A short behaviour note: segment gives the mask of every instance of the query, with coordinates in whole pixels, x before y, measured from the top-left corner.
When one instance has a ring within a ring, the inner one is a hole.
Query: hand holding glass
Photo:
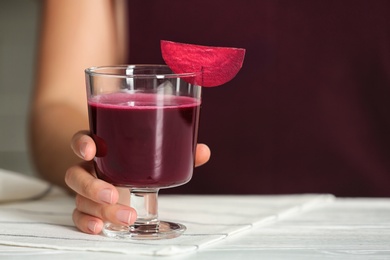
[[[194,166],[194,156],[197,139],[197,135],[201,98],[201,87],[193,83],[196,79],[197,73],[174,74],[166,65],[123,65],[125,66],[95,67],[86,69],[86,78],[90,128],[91,134],[97,146],[97,152],[94,161],[96,173],[99,178],[119,187],[126,187],[130,189],[130,205],[136,209],[138,217],[135,223],[129,226],[122,226],[106,223],[103,229],[104,234],[111,237],[125,237],[139,239],[157,239],[178,237],[185,229],[185,225],[158,220],[158,214],[157,195],[160,188],[169,188],[185,184],[191,179]]]

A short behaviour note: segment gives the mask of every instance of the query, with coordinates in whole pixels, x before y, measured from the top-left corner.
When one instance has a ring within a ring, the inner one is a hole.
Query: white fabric
[[[46,194],[51,188],[49,184],[36,178],[2,169],[0,169],[0,203],[17,201],[18,200],[22,200],[33,199],[38,198]]]
[[[161,219],[180,222],[187,226],[186,232],[178,238],[162,240],[121,240],[109,238],[99,235],[88,235],[77,230],[72,223],[71,215],[74,207],[74,200],[59,190],[54,188],[44,197],[37,200],[20,201],[16,202],[10,195],[1,193],[6,198],[7,203],[0,204],[0,245],[25,246],[36,248],[48,248],[52,249],[124,253],[122,254],[156,255],[166,256],[193,252],[238,233],[249,230],[254,227],[266,226],[281,219],[286,219],[316,207],[320,207],[335,200],[332,195],[322,194],[314,194],[275,196],[211,196],[167,195],[159,197],[159,213]],[[38,180],[27,178],[22,181],[8,182],[7,178],[14,179],[9,172],[0,171],[0,178],[14,187],[8,187],[8,190],[17,190],[22,194],[27,186],[32,187],[30,183]],[[36,193],[29,191],[28,196],[22,196],[18,194],[17,198],[31,198],[31,194],[42,194],[48,187],[44,185],[37,185]]]

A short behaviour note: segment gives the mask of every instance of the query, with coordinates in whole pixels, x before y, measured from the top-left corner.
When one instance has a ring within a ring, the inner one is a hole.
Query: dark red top
[[[192,181],[180,187],[163,191],[165,193],[241,193],[264,194],[303,193],[332,193],[339,196],[390,196],[390,0],[326,0],[302,0],[298,1],[282,0],[203,0],[189,1],[179,0],[159,1],[131,0],[129,4],[130,28],[130,63],[162,63],[159,43],[161,39],[205,45],[241,47],[247,50],[243,68],[233,80],[223,86],[214,88],[204,88],[200,127],[199,142],[207,143],[213,149],[210,163],[196,169]]]

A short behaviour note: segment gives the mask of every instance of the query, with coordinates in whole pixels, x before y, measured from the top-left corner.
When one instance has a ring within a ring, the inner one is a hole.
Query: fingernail
[[[85,151],[87,146],[87,142],[86,144],[85,142],[81,144],[80,147],[80,153],[83,158],[85,157]]]
[[[96,233],[97,222],[95,221],[89,221],[87,226],[88,228],[92,233]]]
[[[112,190],[108,189],[103,189],[105,190],[100,191],[98,195],[98,197],[100,200],[109,204],[112,204],[112,197],[113,193]]]
[[[129,210],[119,210],[118,212],[117,210],[116,216],[118,220],[124,223],[129,224],[131,219],[131,211]]]

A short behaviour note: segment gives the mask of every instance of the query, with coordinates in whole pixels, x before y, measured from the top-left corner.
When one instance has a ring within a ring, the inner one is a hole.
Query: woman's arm
[[[84,69],[91,66],[125,63],[126,54],[125,5],[125,1],[103,0],[44,0],[43,5],[36,73],[36,81],[32,99],[32,104],[30,115],[30,145],[32,158],[38,172],[44,178],[51,182],[65,187],[64,176],[67,169],[81,161],[73,152],[70,146],[71,137],[80,129],[88,129],[86,97]]]

